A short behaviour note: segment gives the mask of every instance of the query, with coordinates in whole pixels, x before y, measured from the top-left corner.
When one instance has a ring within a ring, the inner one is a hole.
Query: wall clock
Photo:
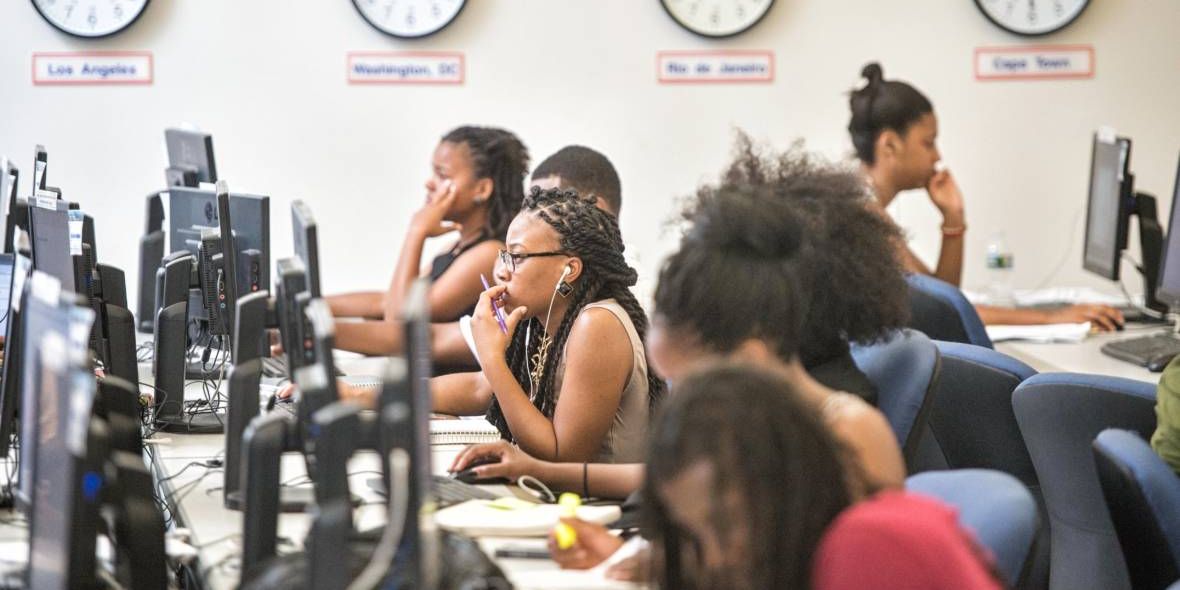
[[[722,38],[735,36],[748,30],[762,20],[774,4],[774,0],[660,0],[664,9],[679,25],[693,33],[710,38]]]
[[[1076,20],[1089,4],[1091,0],[974,0],[977,7],[993,24],[1009,32],[1024,36],[1042,36],[1061,30]]]
[[[139,18],[150,0],[32,0],[33,5],[43,19],[59,30],[73,36],[85,38],[99,38],[116,34],[126,29]]]
[[[381,32],[391,36],[404,39],[425,37],[439,32],[455,20],[466,4],[466,0],[351,0],[361,15],[368,23]]]

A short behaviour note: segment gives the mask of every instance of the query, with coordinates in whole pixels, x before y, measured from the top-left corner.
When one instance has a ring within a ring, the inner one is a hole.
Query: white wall
[[[975,82],[971,71],[975,46],[1023,43],[988,23],[969,0],[779,0],[763,23],[739,38],[715,43],[694,36],[673,24],[655,0],[472,0],[456,22],[438,36],[416,42],[397,42],[368,27],[347,0],[154,0],[138,23],[115,38],[89,42],[68,38],[46,25],[26,0],[6,0],[0,10],[0,149],[27,172],[33,144],[42,142],[50,152],[50,182],[97,217],[101,257],[134,275],[144,195],[162,185],[164,127],[188,121],[214,134],[219,173],[236,189],[272,195],[274,255],[290,255],[289,201],[306,199],[322,223],[321,245],[326,291],[383,286],[388,279],[408,214],[421,202],[431,149],[442,132],[463,123],[500,125],[519,133],[536,162],[566,143],[590,144],[611,156],[624,184],[623,233],[649,275],[674,242],[658,223],[671,215],[675,198],[718,172],[725,163],[735,126],[783,147],[797,137],[831,156],[848,156],[846,91],[858,83],[859,68],[868,60],[881,60],[887,76],[910,80],[933,100],[941,123],[940,148],[966,193],[968,218],[966,285],[983,282],[983,247],[992,232],[1004,228],[1016,257],[1017,286],[1039,285],[1064,260],[1053,282],[1114,287],[1082,272],[1080,243],[1091,131],[1105,123],[1134,138],[1133,165],[1140,186],[1169,203],[1180,139],[1180,41],[1180,3],[1173,0],[1096,0],[1077,23],[1043,42],[1094,44],[1097,74],[1091,81]],[[29,76],[32,51],[138,49],[155,53],[155,83],[147,87],[32,87]],[[774,49],[778,63],[774,84],[735,86],[660,86],[654,80],[656,50],[734,48]],[[349,86],[344,79],[346,50],[457,50],[467,53],[467,83],[460,87]],[[923,196],[902,197],[895,212],[925,257],[936,253],[939,217]]]

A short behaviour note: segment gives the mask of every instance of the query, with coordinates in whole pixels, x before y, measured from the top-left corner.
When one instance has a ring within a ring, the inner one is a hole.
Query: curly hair
[[[788,380],[767,370],[727,362],[694,374],[677,385],[677,392],[666,403],[652,425],[643,495],[642,517],[645,532],[652,537],[659,588],[810,588],[811,558],[826,528],[852,501],[861,476],[846,448],[833,436],[816,409],[805,403]],[[659,488],[702,461],[713,466],[711,498],[741,497],[736,514],[730,502],[714,501],[709,518],[723,543],[735,532],[747,534],[745,562],[739,571],[704,571],[697,538],[675,522]]]
[[[533,405],[545,416],[552,417],[555,409],[557,394],[555,383],[557,368],[563,363],[566,343],[574,321],[587,304],[610,298],[614,298],[626,312],[641,340],[645,339],[648,325],[647,317],[630,289],[637,281],[637,273],[623,258],[624,246],[616,218],[596,207],[593,199],[580,197],[575,191],[554,189],[544,190],[534,187],[524,199],[521,214],[528,212],[552,227],[559,236],[559,249],[583,260],[583,270],[569,296],[570,305],[560,325],[552,336],[552,343],[536,390],[531,392]],[[540,319],[534,318],[518,325],[506,353],[508,366],[520,384],[531,383],[526,361],[534,357],[540,345],[540,338],[535,338],[526,346],[525,340],[526,328],[531,321],[532,332],[539,334],[544,330]],[[665,382],[648,366],[649,407],[653,409],[665,393]],[[494,400],[485,417],[498,428],[506,439],[513,439],[498,401]]]
[[[786,206],[802,226],[802,239],[791,274],[782,280],[797,280],[799,295],[793,300],[783,298],[778,309],[740,320],[750,325],[745,337],[764,337],[778,343],[782,355],[797,349],[805,366],[816,366],[844,352],[849,342],[866,344],[883,340],[890,332],[905,325],[909,317],[908,290],[896,252],[902,239],[899,228],[873,208],[868,184],[853,170],[836,166],[803,151],[799,145],[779,154],[762,155],[747,135],[739,132],[735,142],[735,156],[718,184],[702,186],[681,214],[684,220],[697,225],[712,218],[741,220],[721,223],[714,231],[729,234],[725,239],[739,242],[766,241],[764,257],[773,251],[769,237],[758,237],[757,231],[778,232],[780,255],[787,252],[793,239],[790,221],[780,207]],[[675,293],[706,279],[701,273],[688,273],[678,278],[665,267],[657,292],[656,307],[660,314],[679,313],[687,318],[716,313],[704,300],[692,309],[673,311]],[[750,271],[736,276],[744,267],[729,264],[716,271],[731,286],[772,281]],[[791,304],[805,311],[796,345],[786,341],[790,333],[780,317]],[[731,213],[717,203],[748,201],[755,199],[762,202]],[[708,331],[699,334],[708,344],[720,345]]]
[[[504,240],[509,225],[519,210],[524,194],[524,184],[529,166],[529,154],[527,148],[513,133],[499,128],[470,126],[463,126],[452,130],[442,137],[441,141],[466,145],[469,151],[476,178],[490,178],[493,182],[493,190],[488,199],[488,213],[485,230],[490,236],[500,240]]]

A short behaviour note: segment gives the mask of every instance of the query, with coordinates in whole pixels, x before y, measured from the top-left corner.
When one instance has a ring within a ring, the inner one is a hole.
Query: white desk
[[[157,479],[170,478],[165,484],[165,493],[175,500],[177,522],[191,532],[189,543],[199,550],[198,572],[207,589],[235,588],[240,580],[240,560],[243,525],[241,512],[224,509],[222,500],[223,470],[193,465],[181,473],[190,463],[218,457],[224,445],[222,435],[168,435],[172,442],[157,446]],[[562,572],[552,560],[515,559],[495,560],[516,587],[522,590],[557,588],[634,589],[637,585],[597,580],[579,572]],[[380,497],[368,488],[366,481],[378,474],[379,464],[376,454],[367,452],[356,455],[349,463],[350,487],[365,503],[353,514],[357,529],[367,529],[384,524],[386,508]],[[287,553],[300,550],[310,525],[308,514],[280,514],[278,526],[279,553]],[[435,473],[443,473],[463,446],[459,445],[432,446],[432,462]],[[306,474],[302,456],[290,453],[283,456],[280,481],[287,482]],[[491,556],[498,547],[508,543],[545,545],[545,540],[480,538],[480,546]],[[512,493],[506,486],[493,486],[501,493]]]
[[[1072,372],[1107,375],[1154,383],[1158,382],[1160,374],[1151,372],[1146,369],[1103,354],[1100,349],[1106,342],[1142,336],[1164,329],[1159,326],[1145,326],[1141,324],[1129,324],[1125,331],[1090,335],[1081,343],[1039,343],[1012,341],[997,343],[996,350],[1025,362],[1039,372]]]

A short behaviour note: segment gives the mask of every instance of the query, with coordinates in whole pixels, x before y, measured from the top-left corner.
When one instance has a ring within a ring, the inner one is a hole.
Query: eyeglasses
[[[568,254],[561,251],[555,251],[531,253],[515,253],[509,252],[501,248],[498,252],[499,261],[512,272],[516,272],[517,266],[521,261],[529,258],[538,257],[561,256]]]

